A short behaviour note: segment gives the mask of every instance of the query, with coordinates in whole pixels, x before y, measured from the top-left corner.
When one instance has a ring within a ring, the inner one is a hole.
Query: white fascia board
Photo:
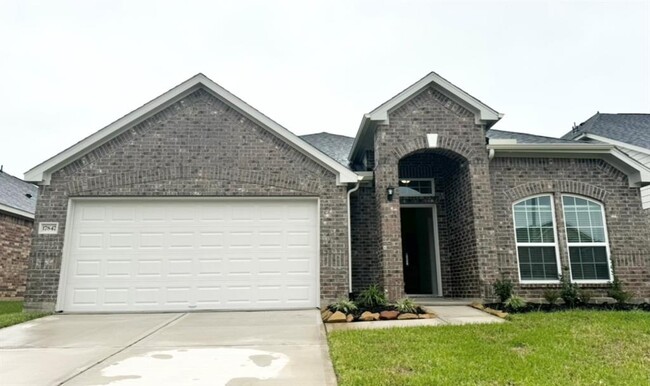
[[[434,72],[432,72],[426,76],[374,110],[369,115],[372,120],[379,121],[388,121],[389,112],[406,102],[412,97],[417,94],[432,83],[436,84],[444,94],[453,99],[459,99],[465,105],[478,113],[477,116],[478,120],[483,122],[499,120],[503,115],[478,100],[440,76]]]
[[[335,173],[337,177],[337,184],[355,183],[358,177],[355,173],[318,150],[225,89],[202,74],[198,74],[193,77],[88,137],[25,173],[25,181],[49,184],[50,174],[84,155],[122,133],[125,129],[146,119],[193,92],[202,87],[238,111],[257,123],[266,127],[288,142],[296,149]]]
[[[650,170],[640,163],[610,144],[572,143],[560,144],[491,144],[487,146],[488,150],[494,150],[496,157],[536,157],[559,158],[573,158],[586,159],[593,158],[602,159],[609,163],[628,176],[629,187],[639,187],[650,185]]]
[[[35,216],[34,214],[26,211],[15,208],[2,204],[0,204],[0,211],[5,212],[12,214],[29,219],[34,220]]]
[[[619,147],[625,148],[646,154],[650,154],[650,149],[634,145],[624,142],[615,140],[605,137],[588,133],[586,133],[575,139],[577,140],[581,138],[588,138],[596,140],[602,142],[609,143],[615,145]]]

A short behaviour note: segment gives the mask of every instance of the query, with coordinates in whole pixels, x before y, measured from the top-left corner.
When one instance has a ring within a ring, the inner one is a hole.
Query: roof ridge
[[[546,135],[533,134],[524,132],[520,132],[508,130],[494,129],[491,128],[487,131],[495,131],[499,132],[510,133],[528,135],[544,138],[546,138],[558,140],[562,140],[564,138],[559,137],[545,136]]]
[[[37,185],[33,184],[18,177],[10,174],[3,170],[0,170],[0,173],[19,181],[27,185],[29,185],[37,188]]]

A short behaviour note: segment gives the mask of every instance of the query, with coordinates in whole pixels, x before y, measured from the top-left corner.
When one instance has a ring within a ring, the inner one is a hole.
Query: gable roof
[[[346,167],[349,167],[349,163],[348,156],[354,140],[354,138],[346,136],[323,132],[321,133],[317,133],[299,136],[301,138]]]
[[[37,186],[10,175],[0,170],[0,211],[7,212],[28,218],[33,219],[36,208],[36,204],[38,193],[38,188]]]
[[[574,141],[563,139],[518,132],[506,131],[501,130],[489,129],[486,134],[487,137],[491,139],[509,139],[516,140],[517,143],[527,144],[558,143],[573,143]]]
[[[615,114],[597,113],[563,136],[564,139],[578,139],[583,136],[589,136],[590,134],[603,137],[608,139],[643,148],[650,150],[650,114],[632,113]]]
[[[482,102],[434,72],[430,73],[395,96],[382,104],[363,117],[348,158],[350,161],[354,161],[358,153],[360,148],[367,147],[370,142],[370,133],[377,123],[388,123],[389,119],[389,113],[403,105],[428,87],[432,85],[440,92],[474,113],[477,124],[485,123],[488,127],[497,122],[504,115],[499,113]]]
[[[201,88],[205,90],[254,122],[267,129],[288,143],[295,149],[336,174],[338,184],[344,184],[358,181],[358,175],[314,147],[211,80],[200,73],[191,78],[102,129],[35,167],[25,173],[25,180],[47,185],[50,180],[51,174],[81,157],[119,135],[134,125],[143,121],[181,99]]]

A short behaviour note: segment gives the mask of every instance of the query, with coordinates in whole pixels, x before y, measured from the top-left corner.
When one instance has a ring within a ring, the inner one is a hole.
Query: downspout
[[[356,183],[354,188],[348,190],[347,195],[347,213],[348,225],[347,223],[348,231],[348,267],[349,297],[352,292],[352,248],[351,225],[351,211],[350,206],[351,194],[359,189],[360,185],[360,181]]]

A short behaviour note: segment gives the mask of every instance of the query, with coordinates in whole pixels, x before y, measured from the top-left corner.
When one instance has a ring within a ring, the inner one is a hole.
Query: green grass
[[[376,330],[337,331],[329,335],[330,351],[340,385],[584,385],[650,385],[650,312],[571,311],[554,313],[534,313],[513,315],[509,323],[481,325],[403,328]]]
[[[39,312],[23,312],[23,302],[19,301],[0,301],[0,328],[2,328],[21,323],[47,315],[47,313]]]

